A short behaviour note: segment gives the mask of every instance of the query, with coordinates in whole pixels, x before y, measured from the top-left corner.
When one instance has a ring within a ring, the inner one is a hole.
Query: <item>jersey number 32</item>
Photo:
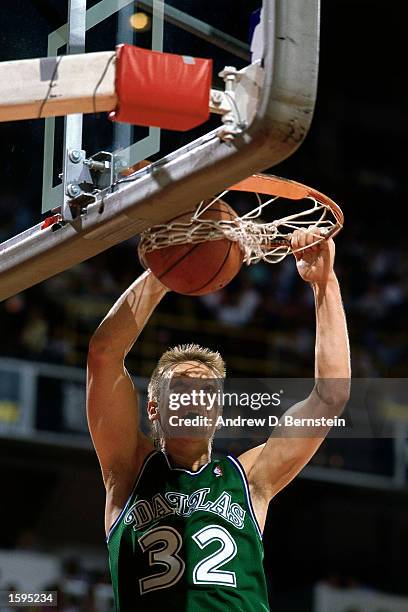
[[[145,533],[138,541],[143,552],[148,554],[149,566],[160,565],[162,569],[164,565],[166,570],[140,579],[139,584],[141,595],[156,590],[170,587],[176,584],[184,574],[185,564],[179,553],[182,546],[182,538],[177,530],[168,526],[155,528]],[[201,550],[214,541],[219,542],[220,546],[216,551],[197,563],[193,570],[193,580],[195,584],[218,585],[236,587],[236,577],[235,572],[220,570],[223,565],[234,558],[237,552],[237,547],[235,541],[226,529],[218,525],[208,525],[197,532],[191,537]]]

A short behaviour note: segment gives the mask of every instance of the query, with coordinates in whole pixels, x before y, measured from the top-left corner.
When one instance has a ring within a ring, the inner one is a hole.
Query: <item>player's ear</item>
[[[158,405],[157,401],[153,400],[149,400],[147,406],[147,410],[149,421],[153,421],[158,419],[159,417]]]

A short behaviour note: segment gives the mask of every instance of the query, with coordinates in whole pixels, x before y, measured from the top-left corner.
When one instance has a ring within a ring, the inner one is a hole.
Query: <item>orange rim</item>
[[[313,188],[307,186],[301,183],[272,175],[260,174],[255,174],[230,187],[228,190],[250,192],[281,197],[294,200],[299,200],[309,197],[313,198],[330,209],[338,224],[328,233],[332,237],[340,231],[344,223],[344,216],[340,207],[329,197]]]

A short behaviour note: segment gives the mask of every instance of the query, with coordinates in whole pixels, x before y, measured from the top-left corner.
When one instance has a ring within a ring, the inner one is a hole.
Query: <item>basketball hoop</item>
[[[169,224],[155,225],[142,233],[139,248],[139,254],[142,260],[145,253],[175,245],[227,239],[239,243],[244,254],[244,262],[248,265],[260,262],[277,263],[283,260],[288,254],[296,252],[291,246],[291,238],[294,231],[301,229],[315,230],[314,236],[316,240],[305,248],[309,248],[324,240],[334,237],[343,227],[344,217],[340,207],[327,196],[314,189],[297,182],[271,175],[255,174],[229,188],[209,201],[200,202],[189,223],[174,222]],[[203,213],[231,191],[242,191],[256,194],[259,203],[257,207],[245,214],[232,219],[215,220],[202,218]],[[275,204],[282,199],[306,203],[301,210],[266,223],[260,221],[260,216],[265,207]],[[273,196],[262,202],[260,194]]]

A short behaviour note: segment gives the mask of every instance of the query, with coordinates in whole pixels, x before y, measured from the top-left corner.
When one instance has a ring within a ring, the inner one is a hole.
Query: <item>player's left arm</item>
[[[313,427],[287,427],[285,416],[290,415],[297,418],[332,418],[341,414],[349,398],[350,376],[350,355],[347,328],[339,284],[333,269],[335,254],[335,246],[332,239],[325,240],[314,246],[302,251],[303,247],[311,244],[316,240],[311,230],[295,232],[292,239],[293,250],[301,249],[295,253],[298,272],[304,281],[310,283],[314,292],[316,316],[315,371],[315,386],[309,397],[291,407],[280,419],[280,426],[275,428],[273,433],[266,443],[241,455],[240,460],[246,471],[251,489],[268,502],[299,473],[315,453],[331,428],[327,426]]]

